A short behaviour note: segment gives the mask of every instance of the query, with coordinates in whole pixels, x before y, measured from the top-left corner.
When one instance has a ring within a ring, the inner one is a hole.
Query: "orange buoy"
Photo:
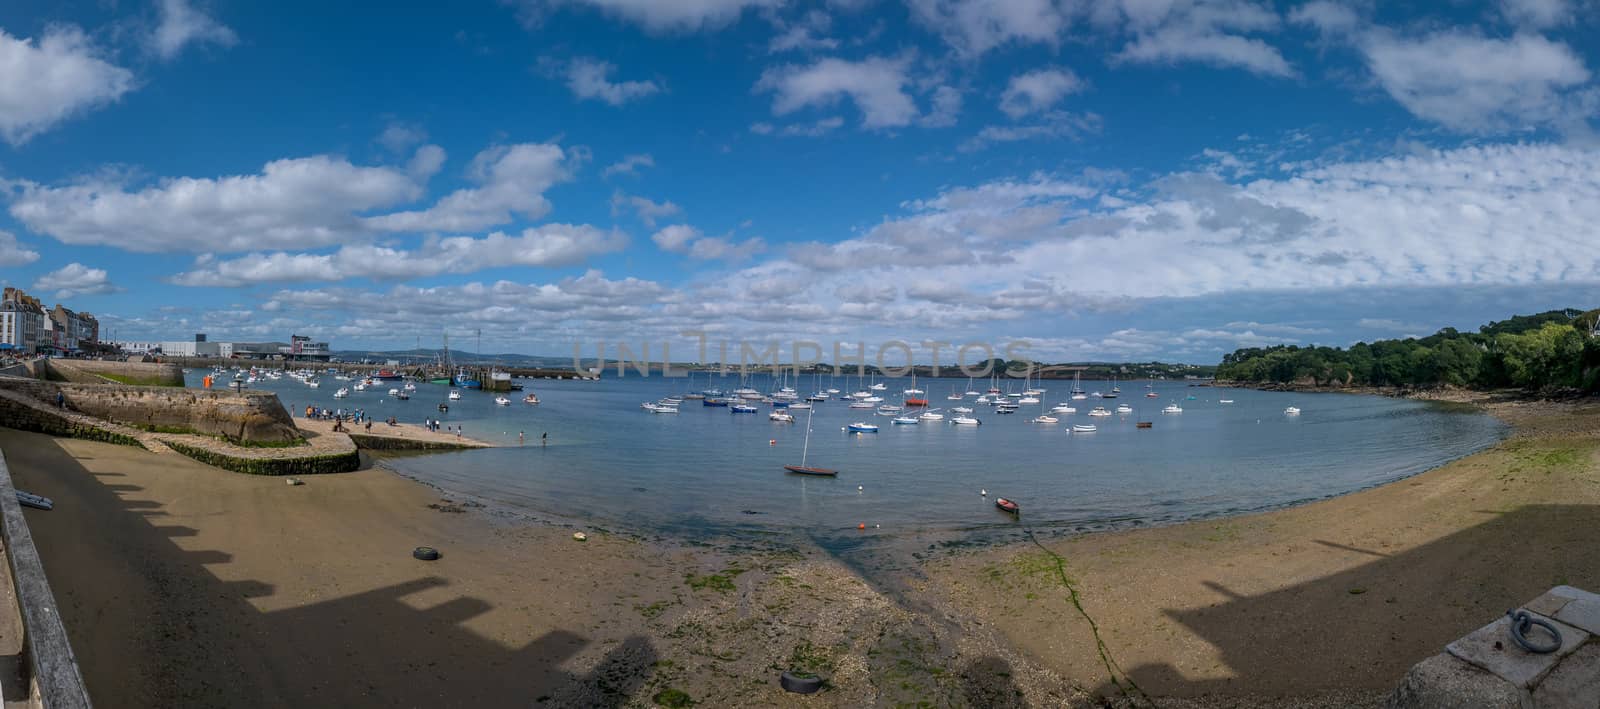
[[[864,523],[860,523],[862,524],[859,524],[858,529],[864,530],[866,528]]]

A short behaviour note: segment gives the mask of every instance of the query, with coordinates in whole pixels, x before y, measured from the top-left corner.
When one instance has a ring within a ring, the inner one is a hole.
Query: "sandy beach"
[[[364,424],[352,424],[347,422],[343,425],[352,433],[373,435],[410,441],[474,447],[489,447],[507,444],[504,442],[494,442],[478,437],[444,431],[431,431],[419,424],[405,423],[398,423],[391,425],[383,421],[374,421],[370,429]],[[297,427],[303,431],[319,434],[333,433],[335,422],[331,420],[296,417],[294,421]]]
[[[1030,544],[942,554],[880,575],[861,572],[801,540],[715,541],[645,539],[588,527],[586,543],[571,539],[574,529],[493,515],[380,469],[306,478],[306,485],[221,471],[175,455],[0,429],[0,442],[19,487],[55,498],[55,511],[26,513],[96,703],[101,706],[369,706],[680,705],[683,697],[705,706],[859,706],[925,702],[939,707],[1096,705],[1095,696],[1159,696],[1161,704],[1346,706],[1375,703],[1415,661],[1557,583],[1600,589],[1600,548],[1584,538],[1600,523],[1599,406],[1499,405],[1495,412],[1518,427],[1506,444],[1413,478],[1332,500],[1270,513],[1167,527],[1044,541],[1077,591],[1083,614],[1073,606],[1051,555]],[[829,689],[809,699],[782,693],[775,678],[784,667],[807,667],[829,678]],[[438,562],[411,559],[418,544],[441,548]],[[1085,615],[1096,621],[1105,652],[1103,660]]]

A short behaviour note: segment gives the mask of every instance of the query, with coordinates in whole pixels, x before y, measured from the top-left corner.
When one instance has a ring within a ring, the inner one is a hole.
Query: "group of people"
[[[347,412],[341,408],[334,410],[308,405],[305,410],[305,418],[327,420],[349,420],[355,423],[361,423],[367,420],[363,409],[357,409]]]
[[[442,425],[446,432],[454,432],[459,439],[462,435],[462,427],[459,425],[450,426],[442,424],[442,420],[428,419],[425,422],[425,427],[432,432],[439,432]]]

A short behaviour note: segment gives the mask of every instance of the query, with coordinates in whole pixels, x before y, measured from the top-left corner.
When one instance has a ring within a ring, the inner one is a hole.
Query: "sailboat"
[[[1116,378],[1113,374],[1112,381],[1113,386],[1110,391],[1101,395],[1101,398],[1117,398],[1121,391],[1121,390],[1116,384]]]
[[[1088,397],[1081,386],[1081,370],[1074,373],[1074,382],[1071,392],[1070,399],[1075,400],[1084,400]]]
[[[912,387],[903,391],[906,396],[904,402],[906,406],[917,407],[924,407],[929,405],[929,401],[924,391],[920,389],[916,388],[916,374],[913,370],[913,380]]]
[[[806,462],[809,446],[809,436],[811,432],[811,414],[808,413],[806,434],[803,448],[801,464],[797,466],[789,465],[784,466],[785,470],[796,474],[823,476],[837,476],[837,470],[806,466]]]

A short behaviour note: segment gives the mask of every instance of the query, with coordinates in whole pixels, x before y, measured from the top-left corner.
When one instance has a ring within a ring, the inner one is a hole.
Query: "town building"
[[[47,328],[48,316],[39,300],[14,287],[6,287],[0,294],[0,350],[10,351],[15,353],[32,354],[50,350],[53,344],[51,332]]]

